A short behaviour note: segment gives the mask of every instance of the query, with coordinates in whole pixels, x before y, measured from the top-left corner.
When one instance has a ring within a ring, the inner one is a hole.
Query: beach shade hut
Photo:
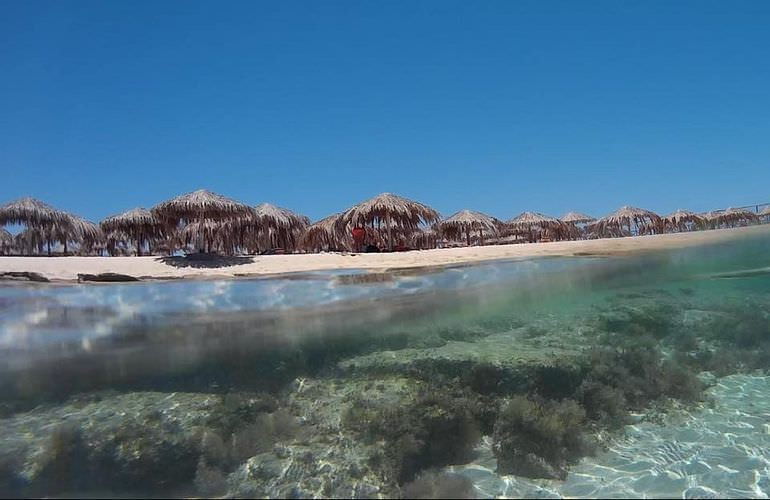
[[[678,210],[662,218],[665,228],[671,231],[690,231],[702,228],[704,227],[707,221],[701,216],[693,212],[681,209]]]
[[[303,249],[313,252],[325,250],[329,251],[338,250],[351,250],[352,247],[348,237],[348,232],[340,228],[338,221],[341,215],[338,213],[326,217],[318,221],[307,227],[301,237],[300,244]]]
[[[22,224],[29,227],[51,227],[55,224],[67,221],[68,215],[41,201],[30,197],[20,198],[0,206],[0,225],[13,224]]]
[[[430,228],[426,229],[419,229],[413,232],[411,236],[411,243],[413,247],[423,250],[426,249],[433,249],[437,248],[439,243],[442,239],[442,234],[434,228]]]
[[[662,231],[662,220],[660,216],[651,211],[639,208],[628,206],[624,206],[616,211],[600,219],[590,227],[599,237],[634,235],[651,234]]]
[[[379,229],[384,225],[387,236],[388,248],[393,250],[393,231],[415,230],[422,224],[429,225],[439,220],[440,216],[437,211],[426,205],[391,193],[383,193],[375,197],[357,204],[343,213],[339,220],[340,225],[343,231],[347,225],[351,228],[369,226]]]
[[[479,241],[483,246],[484,238],[484,232],[486,231],[488,235],[497,233],[497,227],[495,219],[483,213],[466,209],[458,212],[437,224],[442,234],[451,239],[458,239],[465,235],[467,246],[471,246],[471,235],[477,233],[479,237]]]
[[[267,203],[262,203],[254,208],[255,215],[258,223],[259,246],[266,249],[277,248],[283,248],[289,250],[294,250],[298,247],[300,238],[310,224],[309,219],[290,210]]]
[[[81,250],[91,250],[102,240],[104,236],[103,232],[99,226],[78,216],[70,214],[66,214],[67,218],[65,222],[57,223],[53,229],[53,239],[62,243],[64,255],[68,253],[68,243],[77,243],[81,248]]]
[[[104,232],[99,225],[79,217],[75,216],[75,222],[80,240],[81,252],[90,253],[102,246],[105,236]]]
[[[117,232],[126,236],[136,244],[137,255],[140,256],[144,243],[163,236],[165,232],[165,226],[162,220],[149,210],[140,207],[128,211],[118,215],[108,217],[99,224],[105,233]]]
[[[176,233],[178,243],[182,246],[196,245],[202,234],[203,241],[203,249],[207,251],[212,251],[216,250],[230,252],[233,250],[228,247],[230,241],[227,227],[222,223],[210,220],[199,221],[191,222],[178,229]]]
[[[506,222],[506,224],[512,231],[508,235],[524,232],[529,235],[529,241],[533,242],[539,237],[546,236],[556,239],[560,239],[569,235],[569,229],[565,223],[560,220],[550,216],[535,212],[523,212],[516,217]]]
[[[588,215],[577,212],[567,212],[560,220],[565,223],[576,225],[579,224],[587,224],[595,221],[596,219]]]
[[[30,232],[24,241],[31,241],[42,237],[48,248],[48,255],[51,255],[51,244],[54,240],[54,230],[57,225],[66,225],[69,221],[69,216],[65,212],[57,210],[51,206],[39,200],[29,197],[25,197],[0,206],[0,225],[13,224],[23,224],[29,229],[39,230],[33,239]]]
[[[129,255],[130,241],[132,239],[130,235],[120,230],[115,230],[113,231],[105,232],[104,243],[104,248],[110,256]]]
[[[698,214],[703,221],[704,228],[710,229],[714,229],[717,227],[718,215],[718,211],[709,211]]]
[[[0,254],[5,255],[9,252],[12,247],[13,247],[14,243],[13,235],[9,232],[3,228],[0,228]]]
[[[197,190],[158,204],[152,209],[152,213],[159,219],[175,227],[180,221],[191,222],[210,220],[218,222],[243,217],[253,216],[254,212],[252,208],[245,204],[219,194],[206,190]],[[202,232],[197,241],[198,250],[202,252],[204,240]],[[205,225],[201,224],[199,227],[202,231]]]
[[[730,227],[743,226],[759,222],[759,215],[744,208],[729,208],[721,212],[716,212],[715,220],[717,227]]]
[[[43,253],[45,247],[49,240],[47,239],[45,230],[38,227],[31,226],[26,228],[14,236],[14,246],[19,254],[25,255],[31,255]]]

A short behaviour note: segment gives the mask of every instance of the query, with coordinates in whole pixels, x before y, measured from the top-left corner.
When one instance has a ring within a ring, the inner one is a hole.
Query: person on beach
[[[352,229],[352,235],[354,243],[354,247],[357,252],[361,252],[363,249],[363,245],[366,234],[365,228],[361,227],[356,227]]]

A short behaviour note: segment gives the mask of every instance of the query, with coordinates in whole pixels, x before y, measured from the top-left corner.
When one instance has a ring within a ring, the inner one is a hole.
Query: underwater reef
[[[199,367],[195,375],[181,374],[165,379],[162,393],[157,380],[136,380],[112,390],[69,394],[53,400],[3,401],[0,422],[0,490],[7,496],[23,497],[95,493],[219,497],[473,498],[477,493],[468,479],[447,471],[446,467],[470,463],[483,445],[495,456],[498,474],[561,481],[581,458],[597,453],[622,434],[627,423],[656,420],[670,408],[707,405],[706,390],[715,377],[770,368],[770,299],[758,293],[753,299],[724,297],[685,288],[612,293],[589,309],[558,316],[501,310],[495,315],[412,329],[397,327],[387,333],[360,331],[321,337],[231,363]]]

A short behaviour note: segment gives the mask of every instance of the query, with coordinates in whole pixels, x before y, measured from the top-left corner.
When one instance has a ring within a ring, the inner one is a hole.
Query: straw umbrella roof
[[[145,233],[156,234],[162,233],[163,223],[154,213],[142,207],[138,207],[120,214],[105,218],[100,224],[102,229],[107,232],[118,231],[133,233],[139,230]]]
[[[483,213],[466,209],[457,212],[448,218],[440,222],[439,225],[444,231],[449,230],[455,230],[464,231],[468,229],[473,230],[481,229],[495,232],[497,228],[495,219]]]
[[[467,236],[470,232],[485,231],[492,233],[497,233],[497,225],[495,219],[483,213],[466,209],[457,212],[448,218],[438,223],[439,229],[450,238],[454,238],[460,236],[465,233]]]
[[[432,223],[440,219],[439,213],[427,205],[390,193],[384,193],[362,202],[350,208],[341,216],[340,221],[345,224],[349,223],[355,226],[362,225],[375,220],[384,221],[390,220],[392,225],[404,227],[415,228],[422,222],[426,224]]]
[[[439,232],[432,228],[426,229],[416,231],[412,234],[410,239],[412,245],[420,249],[428,249],[435,248],[441,239]]]
[[[102,229],[97,225],[81,217],[67,213],[68,217],[66,223],[57,224],[54,229],[55,234],[60,241],[73,241],[91,243],[101,240],[104,236]]]
[[[181,219],[192,220],[209,219],[218,220],[232,217],[245,216],[253,214],[253,209],[245,204],[216,193],[202,189],[173,198],[156,205],[151,212],[162,219]]]
[[[67,214],[39,200],[29,197],[25,197],[10,202],[0,206],[0,224],[50,225],[61,222],[66,222],[67,218]]]
[[[681,224],[689,223],[701,224],[706,221],[704,217],[693,212],[681,209],[677,209],[679,210],[667,215],[662,219],[666,222],[677,226]]]
[[[658,223],[662,220],[660,216],[649,210],[639,208],[630,206],[624,206],[616,211],[600,219],[596,223],[608,225],[607,224],[615,225],[628,224],[629,221],[634,222],[645,222]]]
[[[624,206],[616,211],[598,220],[592,227],[598,234],[617,235],[615,230],[622,230],[623,226],[627,226],[636,225],[640,232],[651,232],[654,230],[659,230],[663,222],[662,218],[652,211],[630,206]]]
[[[307,249],[328,248],[349,248],[349,243],[346,237],[347,233],[340,229],[338,222],[341,214],[337,213],[326,217],[318,221],[307,227],[301,239],[301,245]]]
[[[1,246],[5,246],[12,245],[13,243],[13,237],[10,232],[9,232],[3,228],[0,228],[0,244]]]
[[[263,224],[278,228],[284,228],[290,230],[299,227],[303,229],[309,225],[309,219],[290,210],[267,203],[262,203],[254,208],[255,215]]]
[[[721,223],[755,222],[759,220],[758,214],[742,208],[728,208],[722,212],[718,212],[716,215],[716,222]]]
[[[516,227],[521,227],[537,225],[543,226],[552,225],[560,225],[563,223],[559,219],[536,212],[523,212],[516,217],[507,221],[507,224]]]
[[[34,226],[29,226],[14,236],[14,246],[19,250],[23,252],[36,250],[41,251],[48,241],[45,232],[42,228]]]
[[[216,238],[221,237],[224,232],[226,232],[223,225],[215,221],[208,219],[201,221],[197,221],[189,223],[177,231],[177,237],[186,244],[192,243],[202,234],[206,241],[213,242]]]
[[[560,220],[566,223],[579,224],[592,222],[596,220],[595,218],[585,214],[577,212],[567,212]]]

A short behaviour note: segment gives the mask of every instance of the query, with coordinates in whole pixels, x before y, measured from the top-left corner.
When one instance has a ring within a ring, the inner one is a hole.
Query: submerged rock
[[[5,443],[0,452],[0,468],[5,492],[26,496],[48,495],[60,492],[96,490],[105,488],[111,491],[166,491],[193,479],[199,454],[200,428],[216,398],[209,395],[153,393],[149,392],[111,396],[86,401],[74,399],[61,406],[35,409],[0,421],[0,442]]]

